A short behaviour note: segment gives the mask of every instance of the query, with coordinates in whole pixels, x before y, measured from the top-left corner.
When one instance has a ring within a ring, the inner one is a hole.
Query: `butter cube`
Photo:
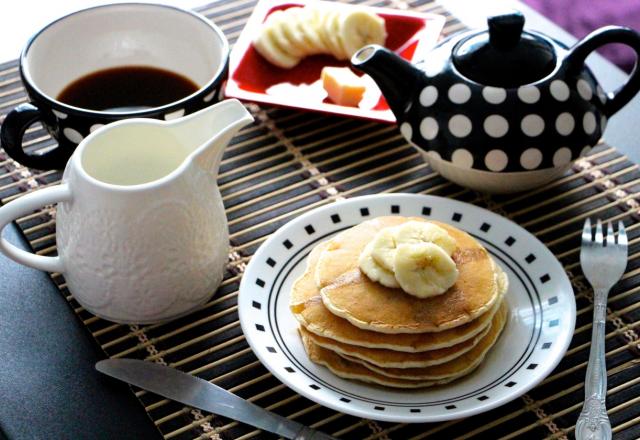
[[[323,84],[323,88],[327,91],[329,98],[335,103],[339,105],[357,107],[363,97],[365,90],[365,86],[361,78],[356,75],[347,67],[324,67],[321,72],[321,76]]]

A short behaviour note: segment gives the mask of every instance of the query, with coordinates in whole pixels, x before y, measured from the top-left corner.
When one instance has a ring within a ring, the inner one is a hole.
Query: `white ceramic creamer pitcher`
[[[0,208],[0,231],[7,223],[47,204],[58,203],[56,236],[58,252],[56,257],[40,256],[18,249],[3,238],[0,242],[0,250],[15,261],[41,270],[62,273],[72,294],[83,307],[102,318],[123,323],[148,323],[171,319],[187,313],[207,301],[221,282],[228,255],[229,244],[227,222],[217,182],[218,167],[225,147],[238,130],[254,120],[238,100],[227,100],[186,117],[166,122],[148,119],[132,119],[115,122],[92,133],[79,145],[66,166],[61,184],[39,190],[15,200]]]

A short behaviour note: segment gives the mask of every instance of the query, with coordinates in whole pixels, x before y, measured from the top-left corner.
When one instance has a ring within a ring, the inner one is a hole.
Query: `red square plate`
[[[283,69],[273,65],[263,58],[252,46],[252,41],[268,15],[277,10],[286,9],[293,6],[305,6],[305,1],[260,0],[257,4],[247,24],[243,30],[230,55],[230,70],[224,96],[254,102],[348,116],[391,123],[395,123],[395,118],[371,77],[365,76],[367,86],[364,98],[358,107],[350,107],[333,104],[328,98],[320,80],[320,74],[323,66],[349,66],[349,60],[340,61],[328,55],[316,55],[307,57],[292,69]],[[445,22],[445,17],[439,15],[376,7],[358,6],[369,10],[384,18],[388,37],[384,45],[408,60],[419,60],[425,52],[435,45]],[[348,8],[356,6],[340,3],[317,1],[313,4],[325,4]]]

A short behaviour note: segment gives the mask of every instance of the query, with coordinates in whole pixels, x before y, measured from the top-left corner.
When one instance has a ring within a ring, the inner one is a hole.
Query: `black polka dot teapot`
[[[613,93],[605,93],[584,62],[587,56],[600,46],[611,43],[624,43],[640,54],[640,34],[628,28],[610,26],[597,30],[570,48],[547,36],[534,31],[523,31],[524,17],[518,11],[488,18],[489,30],[463,32],[446,39],[429,52],[423,60],[413,65],[387,49],[376,45],[367,46],[358,51],[351,60],[353,66],[370,75],[379,86],[398,122],[401,133],[422,152],[433,168],[452,181],[478,190],[497,193],[520,191],[543,184],[565,172],[574,160],[587,153],[599,140],[609,118],[626,104],[640,90],[640,72],[636,67],[625,85]]]

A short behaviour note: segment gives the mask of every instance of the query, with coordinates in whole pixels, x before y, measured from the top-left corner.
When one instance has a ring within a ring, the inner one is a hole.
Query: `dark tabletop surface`
[[[10,439],[140,439],[157,437],[158,433],[128,386],[103,376],[95,371],[93,365],[104,356],[46,273],[25,267],[5,258],[0,258],[0,393],[0,435]],[[14,224],[3,231],[6,238],[24,248],[28,246]]]
[[[158,438],[159,434],[129,388],[96,372],[93,366],[104,355],[45,273],[21,266],[0,255],[0,439],[35,439],[39,438],[56,439],[135,439]],[[612,118],[604,138],[635,162],[640,162],[640,150],[637,146],[637,128],[640,124],[640,98],[636,97],[629,106]],[[593,70],[608,91],[621,83],[621,72],[608,63],[596,59]],[[4,237],[26,249],[26,243],[14,224],[4,230]],[[547,31],[552,28],[561,33],[556,27],[543,22],[536,28]],[[570,44],[571,36],[555,35]],[[534,21],[543,19],[535,13]],[[533,18],[527,11],[527,20]]]

